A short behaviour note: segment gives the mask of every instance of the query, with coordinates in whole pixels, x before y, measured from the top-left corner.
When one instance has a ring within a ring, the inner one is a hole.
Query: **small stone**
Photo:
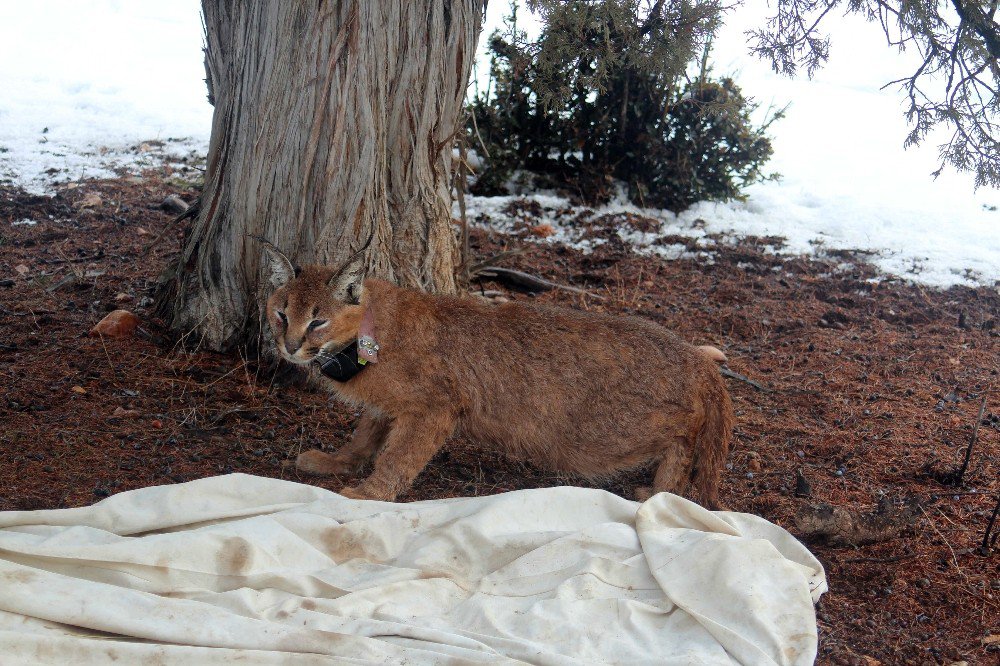
[[[87,194],[79,201],[74,206],[81,209],[86,208],[95,208],[101,206],[103,202],[100,196],[96,193],[91,192]]]
[[[125,409],[119,405],[112,413],[112,417],[117,418],[128,418],[136,416],[140,413],[136,410],[130,409]]]
[[[546,238],[555,234],[555,230],[553,226],[549,224],[540,224],[530,228],[529,230],[532,235],[542,238]]]
[[[82,395],[87,393],[86,389],[81,386],[77,385],[72,387],[71,391],[78,394]]]
[[[115,296],[115,301],[120,303],[132,300],[134,298],[131,294],[120,292]]]
[[[178,215],[187,211],[189,206],[185,201],[175,194],[170,194],[162,202],[160,206],[166,212]]]
[[[142,227],[137,227],[136,230],[136,234],[140,236],[142,236],[149,235],[149,231]]]
[[[915,583],[918,587],[923,588],[929,588],[931,584],[930,580],[926,578],[918,578]]]
[[[25,264],[20,264],[15,267],[15,270],[18,274],[23,276],[29,273],[30,269]]]
[[[97,324],[90,330],[90,336],[125,337],[133,335],[140,321],[135,315],[126,310],[114,310],[107,315]]]

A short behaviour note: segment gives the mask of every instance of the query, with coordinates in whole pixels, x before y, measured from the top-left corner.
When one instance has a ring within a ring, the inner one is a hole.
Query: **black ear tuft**
[[[348,285],[349,302],[353,304],[360,304],[362,292],[362,285],[359,283]]]

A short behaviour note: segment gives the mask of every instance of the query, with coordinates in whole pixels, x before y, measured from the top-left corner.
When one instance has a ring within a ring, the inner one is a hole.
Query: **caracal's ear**
[[[330,278],[327,284],[332,289],[334,297],[348,303],[356,304],[360,303],[366,271],[365,253],[374,236],[374,229],[363,247],[349,258],[339,271]]]
[[[280,288],[293,278],[297,273],[291,261],[276,247],[264,238],[256,236],[248,235],[251,238],[259,242],[263,247],[268,259],[271,273],[270,276],[270,283],[276,288]]]
[[[349,303],[356,304],[360,303],[366,271],[365,266],[364,248],[351,257],[338,272],[329,279],[328,284],[336,299]]]

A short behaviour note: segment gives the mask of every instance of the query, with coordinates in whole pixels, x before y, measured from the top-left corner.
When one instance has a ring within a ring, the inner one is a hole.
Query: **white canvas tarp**
[[[400,504],[349,500],[314,486],[236,474],[121,493],[87,508],[0,513],[0,663],[287,664],[373,663],[384,664],[530,663],[535,664],[810,664],[815,656],[817,640],[813,602],[827,589],[821,565],[805,548],[784,530],[754,515],[708,511],[675,495],[659,494],[641,505],[599,490],[564,487],[513,492],[495,496]]]

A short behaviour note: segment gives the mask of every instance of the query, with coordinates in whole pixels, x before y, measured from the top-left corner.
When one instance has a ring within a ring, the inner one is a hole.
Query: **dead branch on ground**
[[[874,511],[867,512],[840,507],[824,503],[804,506],[795,514],[795,524],[803,539],[821,541],[833,546],[857,546],[886,541],[898,537],[904,529],[913,525],[920,514],[920,506],[916,498],[912,498],[901,508],[897,508],[887,499],[882,500]]]
[[[588,291],[583,289],[553,282],[537,276],[520,271],[494,266],[486,266],[479,269],[475,277],[493,279],[513,287],[535,291],[561,290],[584,295],[599,300],[604,300],[603,296]]]

